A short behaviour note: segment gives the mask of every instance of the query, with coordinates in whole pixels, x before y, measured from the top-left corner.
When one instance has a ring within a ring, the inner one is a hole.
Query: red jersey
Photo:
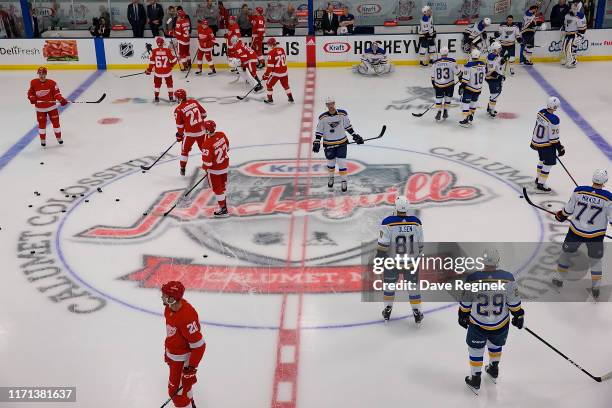
[[[205,340],[201,332],[198,315],[195,309],[183,298],[180,309],[174,313],[168,306],[165,307],[164,314],[166,321],[166,326],[167,336],[165,342],[166,356],[173,361],[189,361],[188,365],[197,367],[204,353],[205,347]]]
[[[233,50],[235,57],[240,59],[240,60],[243,65],[247,63],[252,62],[257,63],[257,55],[250,47],[246,45],[241,41],[239,41]]]
[[[228,172],[229,164],[229,158],[228,154],[229,148],[229,140],[223,132],[215,132],[214,134],[206,139],[202,151],[202,158],[203,164],[209,174],[223,174]]]
[[[185,45],[189,45],[191,30],[191,25],[190,21],[186,15],[183,19],[179,16],[176,21],[174,32],[174,36],[179,44]]]
[[[199,137],[205,135],[204,125],[204,121],[207,116],[206,111],[199,102],[193,99],[187,99],[182,102],[175,108],[174,113],[177,129],[179,134],[189,137]]]
[[[209,51],[213,48],[215,41],[215,36],[212,30],[209,26],[198,25],[198,35],[199,49],[203,51]]]
[[[55,81],[47,78],[44,82],[37,78],[30,81],[30,87],[28,91],[28,98],[30,101],[35,103],[36,112],[48,112],[57,108],[56,101],[61,101],[64,99]]]
[[[162,47],[154,48],[150,56],[148,70],[154,72],[156,77],[168,77],[172,75],[172,70],[175,64],[177,63],[177,59],[173,52],[170,48]]]
[[[266,70],[264,76],[271,76],[282,77],[287,76],[287,71],[286,54],[283,48],[279,47],[274,47],[268,52],[268,56]]]
[[[226,34],[225,35],[228,41],[230,37],[234,35],[238,36],[238,38],[241,38],[241,33],[239,25],[237,23],[233,23],[228,25]]]
[[[265,17],[260,15],[255,15],[251,17],[252,31],[252,35],[254,36],[263,37],[265,34]]]

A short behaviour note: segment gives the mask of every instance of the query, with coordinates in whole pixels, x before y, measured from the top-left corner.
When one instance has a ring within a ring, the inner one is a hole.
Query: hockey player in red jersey
[[[187,70],[191,64],[190,47],[191,21],[181,6],[177,6],[178,16],[175,25],[174,32],[174,36],[178,44],[178,55],[180,63],[181,71]]]
[[[150,75],[154,71],[154,87],[155,103],[159,102],[159,94],[163,78],[166,84],[170,101],[174,101],[173,83],[172,70],[177,61],[176,57],[170,48],[164,47],[164,39],[161,37],[157,37],[156,41],[158,48],[155,48],[152,52],[149,59],[149,65],[145,72],[146,75]]]
[[[204,152],[205,134],[204,123],[207,115],[205,110],[197,100],[193,99],[188,99],[185,89],[177,89],[175,95],[179,105],[175,108],[174,113],[177,130],[176,137],[178,142],[182,142],[180,165],[180,173],[183,177],[186,172],[186,166],[189,154],[193,145],[197,143],[202,153]]]
[[[202,71],[202,58],[205,57],[211,71],[207,75],[213,75],[217,73],[212,58],[212,50],[215,43],[215,36],[211,28],[209,27],[206,18],[199,19],[198,32],[198,49],[196,55],[196,63],[198,67],[198,71],[195,72],[196,75],[201,75]]]
[[[262,68],[266,65],[264,64],[263,47],[263,41],[265,34],[265,18],[263,14],[265,10],[261,7],[256,7],[256,14],[252,16],[251,20],[252,28],[252,36],[251,47],[255,53],[258,59],[258,63],[257,67]]]
[[[162,301],[165,307],[164,312],[166,324],[166,334],[164,360],[169,367],[168,394],[172,399],[175,407],[180,408],[189,407],[196,408],[193,399],[192,387],[197,381],[196,375],[198,366],[204,354],[206,347],[206,343],[202,334],[198,315],[194,307],[183,298],[185,287],[180,281],[170,281],[162,285]]]
[[[253,87],[255,92],[262,91],[263,87],[257,73],[256,65],[257,63],[257,58],[253,50],[242,42],[242,40],[237,37],[232,37],[231,42],[235,55],[235,58],[239,59],[242,70],[239,70],[241,76]]]
[[[37,69],[38,78],[31,80],[28,92],[28,98],[31,104],[34,105],[37,113],[37,118],[39,129],[39,136],[42,147],[46,146],[46,138],[47,116],[48,116],[52,124],[57,142],[63,145],[57,102],[59,101],[61,106],[65,106],[68,102],[61,94],[56,82],[47,78],[47,70],[44,66]]]
[[[230,16],[228,26],[225,35],[227,50],[227,55],[228,59],[235,57],[234,48],[232,45],[232,38],[234,37],[241,38],[241,34],[239,25],[237,24],[235,16]]]
[[[289,86],[288,77],[286,58],[286,54],[282,47],[280,47],[275,38],[269,38],[267,43],[270,48],[268,54],[266,71],[263,76],[263,80],[266,81],[267,99],[263,101],[269,104],[273,103],[273,87],[279,80],[287,95],[289,102],[294,102],[291,90]]]
[[[229,148],[229,140],[223,132],[216,132],[216,123],[211,120],[205,120],[204,125],[206,136],[206,140],[202,149],[203,170],[207,172],[209,185],[215,193],[219,208],[214,213],[214,217],[224,217],[228,216],[228,212],[226,202],[226,191],[229,163],[229,158],[228,154]]]

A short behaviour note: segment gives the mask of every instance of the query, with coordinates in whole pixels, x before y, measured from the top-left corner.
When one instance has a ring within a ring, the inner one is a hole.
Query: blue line
[[[609,160],[612,160],[612,147],[601,134],[597,132],[577,110],[570,104],[568,100],[561,95],[534,67],[527,67],[527,71],[538,84],[551,96],[556,96],[560,99],[562,108],[572,120],[585,134],[602,152]]]
[[[38,136],[38,126],[34,126],[24,135],[0,157],[0,171],[23,150],[27,147],[30,142]],[[68,100],[72,100],[76,99],[104,73],[104,71],[96,71],[91,75],[70,94],[67,98]],[[69,103],[68,105],[58,107],[60,114],[71,106]]]
[[[107,68],[103,38],[99,37],[95,37],[94,40],[95,50],[98,70],[106,70]]]

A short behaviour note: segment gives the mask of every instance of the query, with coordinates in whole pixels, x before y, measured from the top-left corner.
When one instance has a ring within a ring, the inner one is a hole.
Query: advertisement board
[[[0,69],[26,69],[43,66],[67,69],[96,69],[97,65],[94,41],[91,39],[5,39],[0,41]]]

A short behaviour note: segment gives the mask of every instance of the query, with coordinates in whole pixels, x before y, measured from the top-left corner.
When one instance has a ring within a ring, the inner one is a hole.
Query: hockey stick
[[[537,205],[531,201],[531,200],[527,193],[526,188],[527,187],[523,187],[523,196],[529,205],[539,209],[552,215],[556,215],[556,213],[554,212]],[[612,236],[606,234],[604,236],[612,240]]]
[[[435,103],[432,103],[426,110],[421,113],[414,113],[413,111],[412,115],[415,117],[421,117],[429,111],[430,109],[434,107]]]
[[[207,178],[208,174],[206,172],[203,177],[199,180],[178,200],[177,201],[168,211],[163,214],[163,216],[166,216],[185,198],[204,180]]]
[[[194,62],[197,54],[197,51],[195,55],[194,53],[194,57],[193,57],[190,65],[184,79],[187,79],[189,75]]]
[[[168,152],[177,142],[177,140],[175,140],[156,160],[149,166],[140,165],[142,166],[140,166],[142,170],[150,170],[161,158],[165,156]]]
[[[106,95],[106,93],[103,93],[101,97],[98,100],[94,101],[69,101],[72,103],[89,103],[96,104],[101,102],[105,99]]]
[[[176,47],[174,43],[171,38],[169,42],[172,47],[178,62],[179,68],[182,70],[184,70],[184,66],[181,62],[181,60]]]
[[[117,78],[125,78],[133,76],[142,75],[146,73],[147,72],[138,72],[140,73],[136,73],[120,76]]]
[[[554,351],[564,358],[573,365],[579,369],[591,378],[597,382],[601,382],[608,379],[612,377],[612,372],[607,373],[602,376],[594,376],[560,351],[538,335],[531,330],[527,327],[524,327],[525,330],[532,335],[542,342]]]
[[[259,86],[259,84],[256,85],[248,91],[245,95],[241,97],[242,96],[236,96],[237,99],[242,100],[246,99],[247,96]]]
[[[386,131],[386,125],[383,125],[383,126],[378,136],[365,139],[363,139],[364,143],[366,141],[378,139],[383,137],[383,136]],[[350,142],[346,144],[356,144],[355,140]]]
[[[559,156],[557,154],[557,159],[566,172],[567,174],[574,183],[576,187],[578,184],[571,174],[567,168],[561,160]]]
[[[161,406],[160,408],[164,408],[172,399],[173,398],[178,394],[183,387],[182,384],[173,395],[162,405]]]

